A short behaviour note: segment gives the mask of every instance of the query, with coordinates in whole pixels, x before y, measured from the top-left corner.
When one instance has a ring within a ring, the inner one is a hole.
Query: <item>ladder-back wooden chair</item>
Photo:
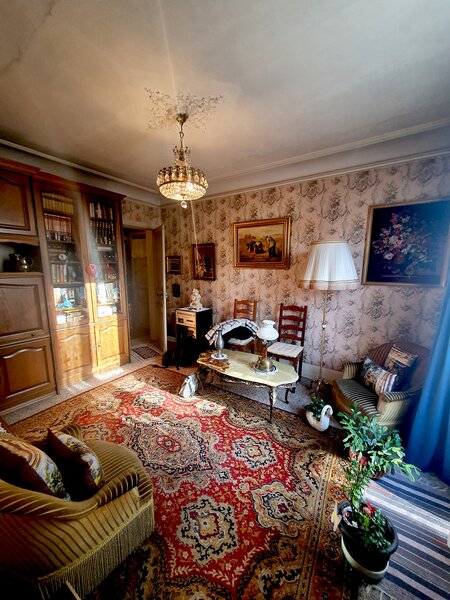
[[[278,341],[268,347],[268,354],[275,358],[281,358],[287,360],[292,363],[299,376],[299,381],[301,381],[305,332],[306,327],[307,309],[306,305],[302,306],[288,305],[281,304],[280,307],[278,330],[279,336]]]
[[[234,308],[233,319],[248,319],[252,321],[256,321],[257,307],[257,301],[253,300],[241,300],[235,299],[234,304]],[[236,337],[231,338],[228,340],[227,347],[233,350],[254,352],[254,336],[246,336],[243,340]]]

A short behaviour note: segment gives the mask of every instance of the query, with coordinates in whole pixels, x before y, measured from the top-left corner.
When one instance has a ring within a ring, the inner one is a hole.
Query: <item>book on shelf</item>
[[[51,240],[68,241],[72,241],[72,218],[68,216],[58,215],[44,212],[44,221],[47,239]]]
[[[91,225],[92,236],[96,243],[100,245],[108,245],[112,244],[115,239],[114,223],[111,221],[102,221],[92,220]]]
[[[113,221],[114,219],[114,212],[112,207],[97,201],[97,202],[90,201],[89,206],[89,213],[91,218],[103,219]]]
[[[42,195],[42,201],[44,210],[49,210],[64,213],[69,215],[73,215],[73,203],[72,199],[62,195],[48,192],[44,192]]]

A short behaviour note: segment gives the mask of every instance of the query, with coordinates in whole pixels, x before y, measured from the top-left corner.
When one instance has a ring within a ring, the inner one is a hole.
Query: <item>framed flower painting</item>
[[[444,286],[448,268],[450,244],[450,199],[425,202],[379,205],[370,207],[366,240],[362,284],[379,284],[395,285]]]

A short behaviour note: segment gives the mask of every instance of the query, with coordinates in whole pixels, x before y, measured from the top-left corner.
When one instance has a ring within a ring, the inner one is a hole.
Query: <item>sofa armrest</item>
[[[388,392],[381,394],[379,398],[384,400],[386,402],[395,402],[408,400],[409,401],[420,396],[422,389],[421,387],[417,387],[402,391],[400,390],[398,391]]]
[[[61,429],[62,432],[77,438],[78,439],[82,441],[83,441],[83,437],[82,428],[78,425],[74,423],[71,423]]]
[[[18,514],[33,517],[42,517],[63,520],[79,519],[85,516],[129,491],[139,484],[139,473],[135,469],[131,469],[127,472],[119,475],[107,483],[94,495],[90,498],[82,501],[69,501],[38,492],[27,490],[0,480],[0,512],[11,514]]]
[[[343,364],[344,370],[343,375],[343,379],[355,379],[358,375],[362,368],[363,363],[364,362],[361,361],[357,362],[347,362]]]

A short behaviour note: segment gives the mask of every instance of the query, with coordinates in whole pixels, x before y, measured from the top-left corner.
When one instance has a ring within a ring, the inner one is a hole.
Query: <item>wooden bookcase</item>
[[[38,170],[16,163],[0,160],[0,369],[0,412],[4,412],[35,398],[55,392],[55,382],[52,349],[47,311],[47,306],[33,197],[32,179]],[[21,257],[23,265],[18,259],[14,256]]]
[[[122,232],[120,203],[122,196],[49,176],[40,175],[33,181],[43,262],[43,269],[49,303],[50,326],[54,350],[58,386],[66,386],[86,378],[96,372],[129,362],[129,347],[122,248]]]
[[[82,380],[99,371],[129,362],[129,342],[126,294],[122,249],[121,196],[101,189],[75,183],[14,162],[0,159],[0,309],[2,316],[0,320],[0,413]]]

